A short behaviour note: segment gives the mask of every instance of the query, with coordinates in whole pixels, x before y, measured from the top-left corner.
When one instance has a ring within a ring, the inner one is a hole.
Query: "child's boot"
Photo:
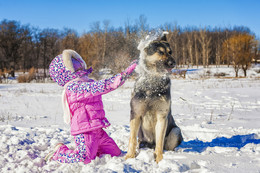
[[[44,159],[46,163],[47,162],[48,162],[52,160],[53,156],[58,149],[63,145],[65,145],[63,143],[59,143],[55,146],[54,150],[47,154]]]

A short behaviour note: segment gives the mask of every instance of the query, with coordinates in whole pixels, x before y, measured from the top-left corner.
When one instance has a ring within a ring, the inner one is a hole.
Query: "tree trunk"
[[[243,69],[244,73],[245,78],[247,75],[247,70],[245,69]]]
[[[193,60],[194,62],[193,57],[193,49],[192,42],[193,44],[192,40],[193,36],[192,38],[192,33],[189,33],[187,34],[188,38],[188,50],[190,58],[190,63],[192,67],[194,65]]]
[[[47,52],[46,48],[47,50],[47,45],[45,44],[47,44],[44,40],[44,44],[43,57],[44,61],[43,62],[44,73],[44,77],[45,79],[47,75],[46,74],[46,50]]]
[[[199,61],[199,52],[197,44],[197,34],[195,34],[195,46],[194,44],[195,48],[194,46],[195,52],[195,61],[197,62],[195,62],[197,66],[198,69]]]
[[[236,77],[238,77],[238,73],[239,69],[238,67],[235,67],[235,73]]]
[[[13,56],[13,65],[11,67],[11,76],[14,77],[15,77],[15,73],[16,67],[15,66],[16,62],[16,58],[17,57]]]
[[[247,65],[243,66],[242,65],[242,69],[244,73],[244,77],[248,76],[247,75],[247,71],[248,67]]]
[[[107,38],[107,31],[105,31],[105,32],[103,43],[103,47],[102,58],[102,62],[105,66],[105,57],[106,53],[107,41],[106,42]]]

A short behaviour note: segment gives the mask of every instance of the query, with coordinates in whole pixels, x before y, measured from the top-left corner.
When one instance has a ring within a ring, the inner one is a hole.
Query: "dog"
[[[128,149],[125,159],[136,157],[137,135],[138,135],[138,142],[139,148],[149,147],[155,149],[154,154],[155,160],[158,164],[163,158],[163,150],[173,150],[181,143],[183,139],[180,128],[176,125],[172,115],[171,114],[171,81],[169,77],[171,70],[176,64],[172,55],[172,51],[168,42],[167,41],[165,33],[161,38],[153,41],[146,47],[141,52],[142,55],[139,61],[139,67],[142,63],[143,68],[139,68],[140,73],[135,83],[131,98],[130,107],[131,105],[130,128],[130,135]]]

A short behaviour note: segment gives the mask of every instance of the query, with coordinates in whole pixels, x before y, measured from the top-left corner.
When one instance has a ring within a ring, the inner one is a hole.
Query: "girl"
[[[92,68],[87,69],[87,65],[78,53],[72,50],[64,50],[62,54],[53,59],[49,67],[49,72],[52,79],[61,86],[64,87],[63,95],[64,117],[64,121],[69,124],[71,128],[71,133],[74,137],[76,146],[75,150],[71,150],[65,145],[61,143],[57,144],[53,152],[49,153],[45,158],[46,161],[55,160],[64,163],[83,162],[86,164],[102,154],[109,154],[112,156],[118,156],[122,153],[114,141],[114,140],[107,135],[107,133],[102,129],[111,125],[106,118],[105,113],[103,108],[102,95],[114,90],[123,85],[125,81],[131,74],[137,65],[137,61],[133,61],[129,67],[123,72],[108,79],[97,81],[88,78],[88,74],[92,73]]]

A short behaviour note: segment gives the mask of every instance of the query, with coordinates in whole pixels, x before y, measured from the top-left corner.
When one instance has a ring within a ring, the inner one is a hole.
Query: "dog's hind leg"
[[[164,148],[166,149],[164,150],[169,150],[173,151],[183,140],[183,139],[180,128],[176,126],[177,127],[172,128],[169,134],[167,135],[169,136],[166,136]]]
[[[140,117],[137,117],[133,118],[130,122],[130,133],[129,144],[127,153],[125,157],[125,160],[129,158],[134,158],[136,153],[137,139],[137,135],[140,125],[141,122]]]

